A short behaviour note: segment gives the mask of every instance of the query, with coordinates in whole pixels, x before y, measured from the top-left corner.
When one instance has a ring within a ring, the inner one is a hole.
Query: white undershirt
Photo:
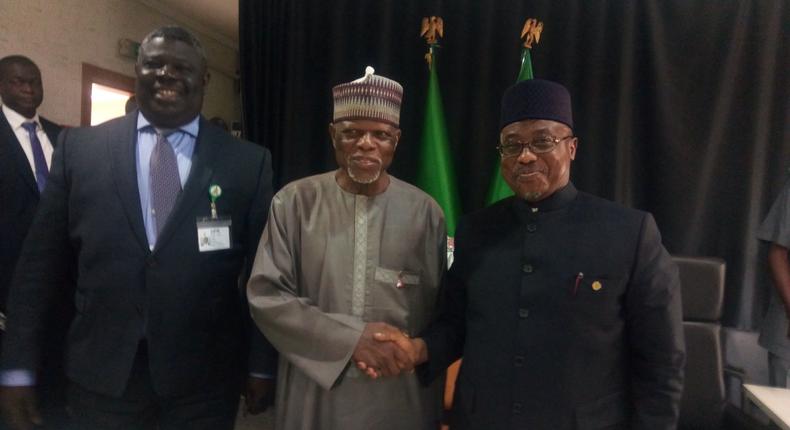
[[[41,144],[45,159],[48,167],[51,167],[51,159],[53,151],[53,147],[41,124],[38,113],[31,119],[23,116],[5,105],[2,105],[2,111],[10,125],[20,144],[29,162],[30,167],[34,177],[36,172],[35,167],[35,163],[28,131],[21,125],[26,122],[36,122],[38,125],[36,129],[37,136]]]

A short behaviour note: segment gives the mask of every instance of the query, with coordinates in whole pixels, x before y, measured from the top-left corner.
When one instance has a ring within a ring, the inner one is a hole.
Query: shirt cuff
[[[28,370],[18,369],[13,369],[0,372],[0,386],[32,386],[36,384],[34,372]]]

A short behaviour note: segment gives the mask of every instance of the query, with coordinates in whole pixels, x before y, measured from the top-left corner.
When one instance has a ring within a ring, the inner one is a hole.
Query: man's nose
[[[163,76],[172,77],[173,75],[173,70],[171,66],[166,64],[159,67],[156,71],[156,75],[159,77]]]
[[[361,148],[368,149],[376,148],[373,142],[372,135],[370,132],[366,132],[361,136],[357,142],[357,146]]]
[[[521,150],[520,154],[518,155],[517,160],[521,163],[526,164],[536,160],[538,158],[527,145],[524,145]]]

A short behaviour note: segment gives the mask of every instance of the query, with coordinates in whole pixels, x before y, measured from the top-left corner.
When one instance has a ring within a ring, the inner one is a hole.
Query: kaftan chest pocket
[[[411,331],[411,318],[419,292],[421,275],[415,271],[390,269],[377,266],[375,273],[375,283],[370,295],[369,319],[386,322],[406,331]]]

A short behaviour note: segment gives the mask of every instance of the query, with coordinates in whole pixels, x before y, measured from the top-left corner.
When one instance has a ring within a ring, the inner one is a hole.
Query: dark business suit
[[[0,312],[6,313],[6,306],[12,275],[24,241],[33,220],[40,198],[36,180],[27,158],[5,115],[0,110]],[[67,325],[73,316],[73,306],[67,301],[61,300],[59,304],[47,310],[45,315],[43,349],[41,361],[34,363],[38,377],[38,396],[43,413],[48,423],[60,423],[65,415],[65,382],[63,356],[64,340]],[[39,121],[50,142],[55,146],[61,127],[39,115]],[[64,299],[71,290],[71,282],[63,281],[60,298]],[[4,337],[4,333],[0,332],[0,343]]]
[[[19,255],[25,237],[32,222],[35,211],[39,201],[39,193],[35,177],[25,154],[5,115],[0,110],[0,298],[0,312],[5,312],[8,291],[14,266]],[[54,146],[61,127],[39,116],[42,127],[50,141]]]
[[[22,253],[12,287],[9,304],[9,329],[2,364],[3,369],[26,368],[37,359],[39,348],[34,339],[41,329],[41,315],[72,263],[76,268],[75,316],[67,340],[67,377],[82,389],[109,396],[120,396],[126,387],[142,339],[147,343],[146,363],[155,394],[170,398],[222,387],[237,389],[248,371],[248,340],[255,335],[250,359],[257,371],[270,372],[276,361],[271,348],[251,327],[249,314],[240,284],[247,275],[265,221],[272,193],[270,155],[266,149],[236,139],[201,119],[189,176],[171,214],[150,252],[144,228],[136,174],[136,132],[137,112],[95,127],[68,129],[61,134],[55,154],[47,188]],[[199,253],[196,218],[210,216],[209,185],[220,185],[223,194],[216,202],[218,215],[231,217],[232,249]]]
[[[468,216],[459,223],[455,240],[455,261],[449,273],[441,320],[424,335],[429,351],[430,362],[419,370],[425,379],[440,373],[451,360],[464,355],[457,383],[451,421],[454,429],[674,429],[682,387],[683,345],[678,271],[662,244],[655,222],[649,214],[623,207],[579,191],[571,184],[534,206],[512,197]]]

